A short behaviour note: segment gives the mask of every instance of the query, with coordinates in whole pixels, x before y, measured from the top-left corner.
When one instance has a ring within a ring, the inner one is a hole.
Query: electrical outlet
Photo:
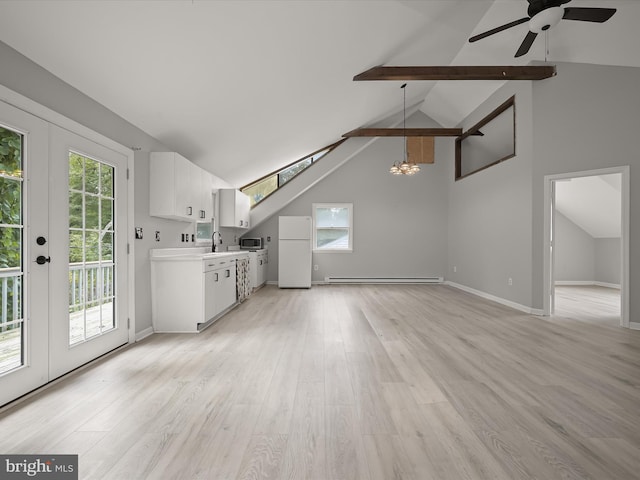
[[[159,242],[160,240],[160,233],[159,231],[155,231],[155,238],[156,242]]]
[[[457,271],[457,266],[453,266],[453,272],[456,273]]]
[[[319,267],[318,265],[314,265],[313,269],[315,270],[313,271],[318,271]]]
[[[513,280],[510,276],[508,279],[508,285],[511,286],[513,285]]]

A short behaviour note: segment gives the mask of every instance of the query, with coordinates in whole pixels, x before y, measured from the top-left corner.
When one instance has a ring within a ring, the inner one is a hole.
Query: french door
[[[0,102],[0,333],[0,406],[121,345],[128,342],[127,300],[127,158],[119,153],[4,103]]]
[[[0,351],[0,405],[5,403],[47,382],[48,377],[48,272],[46,268],[41,268],[35,261],[38,256],[47,255],[47,245],[38,245],[37,237],[48,237],[47,185],[48,181],[48,123],[0,101],[0,278],[1,282]]]
[[[128,342],[127,309],[127,241],[126,236],[127,212],[127,158],[121,154],[59,127],[51,126],[50,151],[54,166],[50,165],[49,206],[51,210],[49,224],[51,243],[49,251],[51,261],[47,262],[50,270],[49,299],[51,319],[49,333],[49,377],[53,379],[123,344]]]

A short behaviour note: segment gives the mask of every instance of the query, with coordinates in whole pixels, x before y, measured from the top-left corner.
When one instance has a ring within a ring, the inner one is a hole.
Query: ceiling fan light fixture
[[[534,33],[538,34],[551,28],[558,24],[563,17],[564,13],[564,7],[550,7],[540,12],[532,17],[529,22],[529,30]]]

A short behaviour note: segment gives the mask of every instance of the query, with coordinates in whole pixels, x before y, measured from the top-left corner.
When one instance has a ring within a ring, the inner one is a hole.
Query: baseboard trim
[[[616,289],[621,289],[621,285],[619,284],[610,283],[597,281],[577,281],[566,280],[562,281],[556,281],[554,282],[556,286],[597,286]]]
[[[324,284],[439,284],[443,283],[443,277],[324,277]]]
[[[595,282],[596,287],[597,286],[615,289],[621,290],[621,286],[620,284],[616,284],[603,282]]]
[[[634,330],[640,330],[640,323],[636,322],[630,322],[629,325],[629,329]]]
[[[146,338],[154,333],[153,327],[149,327],[141,331],[136,333],[135,337],[135,341],[136,343]]]
[[[543,316],[544,313],[542,309],[535,309],[488,293],[463,285],[449,281],[443,282],[447,285],[483,298],[503,305],[528,314],[539,316]]]

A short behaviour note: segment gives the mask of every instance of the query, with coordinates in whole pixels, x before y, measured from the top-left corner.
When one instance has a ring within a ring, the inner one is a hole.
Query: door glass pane
[[[24,364],[23,294],[22,289],[23,273],[22,269],[23,247],[22,237],[23,231],[23,210],[22,206],[23,190],[23,136],[16,132],[0,126],[0,375]]]
[[[115,300],[113,252],[114,236],[114,206],[113,187],[114,167],[70,151],[69,158],[69,306],[69,344],[73,345],[95,337],[115,328]]]

